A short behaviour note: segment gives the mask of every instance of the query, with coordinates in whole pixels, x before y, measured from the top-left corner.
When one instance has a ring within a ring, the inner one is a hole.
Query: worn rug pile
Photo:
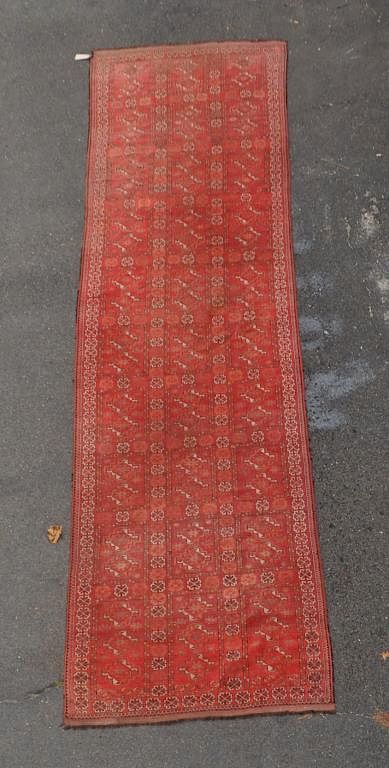
[[[94,52],[90,64],[90,119],[84,241],[77,312],[73,510],[65,675],[65,725],[106,725],[260,713],[334,709],[330,648],[312,488],[291,241],[286,106],[286,45],[272,41],[214,43]]]

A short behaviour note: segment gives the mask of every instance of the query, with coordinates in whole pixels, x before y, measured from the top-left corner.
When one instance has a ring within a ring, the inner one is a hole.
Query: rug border
[[[91,52],[91,60],[96,53],[100,57],[106,55],[115,57],[120,55],[124,52],[127,54],[147,54],[148,52],[165,53],[178,51],[181,53],[187,49],[192,54],[194,48],[200,52],[207,50],[211,50],[221,46],[225,49],[229,46],[233,47],[251,46],[274,47],[278,46],[283,47],[287,52],[288,42],[286,39],[239,39],[209,40],[193,42],[153,44],[146,43],[143,45],[129,47],[107,48],[94,48]]]
[[[335,712],[332,652],[323,568],[319,543],[318,523],[315,500],[306,403],[297,299],[296,276],[292,243],[291,175],[290,168],[288,119],[287,112],[287,80],[286,75],[288,46],[286,40],[225,40],[193,43],[175,43],[164,45],[147,45],[130,48],[94,49],[89,65],[89,103],[88,144],[84,188],[84,230],[81,254],[75,330],[76,346],[74,378],[74,401],[72,506],[67,603],[64,694],[64,723],[65,727],[78,726],[97,726],[171,722],[183,720],[306,712]],[[92,197],[92,187],[90,180],[94,173],[95,147],[94,132],[98,119],[95,107],[97,85],[93,82],[97,60],[108,58],[115,59],[123,53],[145,55],[153,51],[158,55],[187,49],[192,53],[194,48],[201,52],[221,46],[225,49],[238,47],[254,45],[282,51],[279,80],[283,91],[279,100],[281,138],[283,211],[287,214],[283,219],[284,233],[285,265],[288,278],[288,297],[292,347],[294,358],[293,366],[296,379],[296,409],[299,420],[300,445],[307,506],[307,517],[315,583],[321,587],[317,592],[322,646],[326,645],[326,652],[323,656],[326,666],[329,701],[324,703],[264,706],[230,710],[206,710],[202,712],[174,712],[147,717],[128,717],[76,718],[67,716],[66,711],[68,669],[71,664],[69,657],[74,648],[74,623],[75,615],[74,594],[79,550],[78,539],[80,525],[78,499],[80,491],[80,456],[82,441],[82,354],[83,350],[81,329],[83,308],[82,301],[87,291],[87,281],[90,258],[90,238],[93,221],[91,209]]]
[[[304,480],[309,483],[306,491],[307,511],[307,519],[311,536],[310,541],[315,544],[312,561],[314,573],[321,590],[315,595],[318,599],[319,614],[323,633],[323,642],[327,640],[327,668],[330,698],[330,702],[335,704],[334,685],[333,652],[329,624],[328,604],[320,544],[317,507],[314,484],[312,456],[308,417],[301,337],[298,308],[297,279],[293,243],[293,222],[291,189],[292,183],[289,143],[287,70],[288,62],[288,46],[285,42],[285,53],[281,79],[284,84],[284,94],[280,102],[280,116],[282,132],[281,150],[284,154],[283,178],[284,211],[288,214],[284,221],[285,237],[285,255],[288,274],[288,290],[290,317],[292,327],[291,342],[296,354],[295,364],[297,389],[296,390],[296,401],[301,437],[300,443],[304,473]]]
[[[161,715],[151,716],[148,718],[141,716],[139,718],[133,717],[91,718],[79,719],[64,717],[64,725],[66,728],[75,727],[90,727],[109,726],[158,724],[171,723],[189,720],[206,720],[224,718],[235,718],[263,715],[276,714],[282,715],[315,712],[332,714],[336,712],[336,708],[334,703],[329,703],[325,704],[303,704],[260,707],[250,707],[250,709],[218,710],[212,711],[208,709],[203,711],[174,713]]]
[[[71,516],[68,568],[67,600],[64,657],[64,709],[63,722],[66,723],[66,713],[67,701],[71,700],[71,694],[67,695],[67,685],[70,674],[71,661],[70,657],[75,645],[75,622],[76,604],[74,596],[77,589],[77,578],[80,530],[81,470],[83,435],[83,390],[83,346],[84,338],[80,328],[85,319],[86,300],[88,292],[88,275],[91,258],[90,238],[93,227],[93,210],[94,190],[90,180],[94,174],[97,147],[95,132],[98,122],[97,95],[97,84],[94,80],[95,64],[92,57],[89,62],[88,89],[88,113],[87,146],[83,185],[84,193],[84,216],[82,242],[79,265],[79,274],[74,327],[75,349],[73,369],[73,438]]]

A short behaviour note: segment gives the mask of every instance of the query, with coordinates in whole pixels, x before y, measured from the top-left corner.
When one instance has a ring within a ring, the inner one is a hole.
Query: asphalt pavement
[[[1,69],[0,176],[1,286],[0,311],[1,420],[0,435],[1,507],[0,582],[1,586],[0,691],[2,719],[0,753],[4,768],[264,768],[381,768],[387,765],[388,732],[373,716],[385,708],[383,678],[389,664],[381,655],[389,646],[385,637],[388,613],[384,598],[384,549],[388,491],[387,383],[385,379],[389,316],[388,212],[384,199],[388,183],[387,95],[389,50],[388,0],[154,0],[0,0]],[[62,722],[63,645],[70,516],[74,326],[82,229],[88,106],[88,64],[74,61],[74,54],[100,48],[214,40],[286,38],[289,44],[288,95],[293,188],[293,222],[300,319],[321,546],[325,573],[334,656],[337,715],[278,715],[116,728],[63,729]],[[64,525],[64,535],[55,547],[47,542],[46,529],[52,522]]]

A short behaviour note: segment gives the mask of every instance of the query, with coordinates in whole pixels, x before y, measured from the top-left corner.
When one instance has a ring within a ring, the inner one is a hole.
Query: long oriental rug
[[[291,242],[286,102],[286,45],[282,42],[229,42],[94,52],[90,65],[90,118],[85,229],[77,312],[73,510],[65,678],[65,724],[100,725],[275,712],[334,709],[331,656],[312,487]]]

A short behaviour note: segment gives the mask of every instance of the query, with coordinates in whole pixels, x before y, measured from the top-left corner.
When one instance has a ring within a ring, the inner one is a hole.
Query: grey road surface
[[[1,758],[4,768],[171,768],[382,768],[389,733],[373,719],[375,711],[384,709],[383,688],[386,613],[384,605],[384,529],[387,512],[387,473],[385,356],[389,318],[388,213],[383,197],[388,185],[387,90],[389,6],[387,0],[84,0],[0,0],[2,111],[0,125],[1,180],[0,230],[1,286],[1,557]],[[70,511],[74,324],[83,218],[83,201],[88,102],[88,64],[73,62],[74,54],[96,48],[245,38],[281,38],[289,41],[289,115],[293,180],[294,237],[301,328],[320,532],[333,641],[338,714],[267,716],[105,729],[63,729],[62,720],[63,643]],[[56,547],[47,542],[46,529],[52,522],[64,525],[64,536]]]

